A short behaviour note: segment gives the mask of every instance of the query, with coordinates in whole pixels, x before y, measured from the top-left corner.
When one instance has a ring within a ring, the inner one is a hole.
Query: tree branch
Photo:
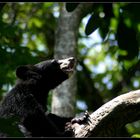
[[[72,129],[74,130],[75,135],[74,137],[114,137],[119,136],[120,131],[122,127],[129,123],[136,121],[140,119],[140,90],[135,90],[137,91],[132,91],[128,93],[121,95],[108,102],[99,108],[99,109],[92,113],[87,121],[87,123],[80,125],[76,123],[72,125]]]

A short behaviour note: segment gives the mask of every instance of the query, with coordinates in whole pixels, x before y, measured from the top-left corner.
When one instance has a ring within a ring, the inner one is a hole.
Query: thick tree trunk
[[[121,129],[124,126],[128,123],[134,122],[135,121],[140,120],[140,90],[135,90],[137,91],[132,91],[128,93],[121,95],[108,102],[102,106],[97,110],[90,115],[87,120],[87,123],[80,125],[76,123],[72,125],[75,135],[74,137],[92,137],[90,136],[99,137],[115,137],[119,136]]]
[[[72,56],[76,58],[76,52],[78,33],[79,25],[83,16],[85,16],[85,5],[87,5],[86,7],[88,8],[92,6],[88,4],[79,4],[77,8],[72,12],[67,12],[65,8],[65,4],[64,3],[60,12],[60,16],[58,22],[58,26],[56,32],[56,36],[54,53],[54,57],[59,59],[64,58],[70,57]],[[75,97],[77,89],[76,74],[76,72],[74,72],[74,74],[68,80],[64,82],[53,91],[52,104],[52,113],[53,113],[60,116],[69,117],[73,117],[75,113],[74,111],[75,109]]]

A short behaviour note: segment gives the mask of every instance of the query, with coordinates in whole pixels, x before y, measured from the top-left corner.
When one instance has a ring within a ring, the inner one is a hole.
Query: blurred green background
[[[77,69],[78,88],[77,99],[77,114],[87,109],[92,112],[98,108],[104,103],[119,95],[129,91],[139,89],[140,87],[140,14],[140,3],[127,3],[123,2],[121,3],[94,3],[92,9],[86,17],[84,17],[80,25],[79,30],[77,53],[78,62]],[[46,59],[52,59],[54,55],[55,31],[56,29],[62,3],[53,2],[35,3],[27,3],[20,2],[16,3],[0,3],[0,100],[13,86],[16,79],[15,70],[18,65],[29,64],[34,64]],[[140,137],[140,121],[126,125],[126,136],[135,137]],[[67,6],[67,11],[72,11],[76,8],[77,4],[73,4],[69,3]]]

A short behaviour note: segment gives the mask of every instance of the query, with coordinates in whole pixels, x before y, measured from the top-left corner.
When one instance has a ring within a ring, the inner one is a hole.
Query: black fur
[[[66,136],[64,132],[65,123],[71,120],[71,118],[62,118],[58,116],[50,114],[46,114],[47,109],[46,107],[47,103],[47,99],[49,90],[53,89],[67,79],[68,79],[68,74],[63,71],[60,67],[60,65],[57,60],[47,60],[49,61],[44,61],[35,65],[33,65],[19,66],[16,71],[16,74],[18,78],[16,85],[13,88],[6,96],[2,101],[0,107],[0,116],[5,118],[10,116],[15,115],[19,116],[21,119],[20,126],[23,126],[25,129],[25,136],[40,137],[51,137]],[[73,66],[73,64],[70,65]]]

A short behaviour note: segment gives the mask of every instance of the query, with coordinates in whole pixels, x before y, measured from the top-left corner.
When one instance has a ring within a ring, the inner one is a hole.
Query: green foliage
[[[139,138],[140,136],[139,132],[140,128],[139,129],[140,121],[137,121],[130,124],[127,124],[126,127],[129,133],[132,138]]]
[[[0,64],[0,68],[1,66],[0,73],[1,77],[0,84],[0,90],[2,94],[4,92],[3,88],[5,84],[11,85],[14,83],[15,77],[15,70],[18,65],[28,64],[32,63],[33,64],[45,59],[48,57],[52,57],[53,53],[54,37],[55,21],[55,19],[52,12],[53,10],[54,4],[52,3],[37,4],[33,3],[6,3],[6,4],[0,14],[0,57],[1,55]],[[53,33],[50,35],[51,31]],[[44,15],[46,15],[45,17],[44,19]],[[48,21],[49,19],[49,22],[45,22]],[[46,30],[46,32],[43,31]]]
[[[93,12],[89,11],[88,18],[85,27],[85,34],[88,35],[84,38],[87,42],[82,40],[84,32],[79,32],[82,34],[78,48],[78,56],[81,62],[79,63],[78,70],[78,100],[85,100],[88,105],[88,110],[93,111],[94,106],[100,107],[100,104],[97,104],[101,101],[98,95],[103,99],[102,104],[123,93],[136,89],[140,88],[140,66],[139,61],[140,63],[139,53],[140,55],[139,49],[140,43],[139,39],[140,35],[140,19],[138,15],[140,7],[140,4],[126,3],[93,3]],[[132,137],[139,137],[140,126],[137,122],[137,129],[134,124],[129,124],[129,128],[127,125],[127,130]],[[96,41],[92,35],[98,33],[100,36],[100,41]],[[88,84],[84,83],[86,79],[88,82]],[[133,129],[133,133],[128,130]],[[95,98],[92,101],[91,98]],[[85,78],[88,76],[88,79]],[[92,80],[88,80],[89,78]]]
[[[23,137],[23,135],[19,130],[18,125],[17,127],[17,122],[19,122],[19,118],[17,117],[12,117],[8,118],[4,119],[6,118],[0,118],[0,133],[6,134],[8,137]]]
[[[93,11],[95,13],[93,13],[88,21],[87,25],[86,26],[85,31],[86,35],[90,35],[93,31],[94,32],[98,27],[99,29],[100,34],[103,39],[105,38],[109,30],[110,20],[114,15],[113,12],[112,7],[112,3],[108,3],[104,4],[94,4]],[[94,7],[97,6],[96,8]]]
[[[15,73],[16,68],[20,65],[29,64],[34,64],[38,62],[42,61],[46,59],[51,59],[53,55],[54,43],[54,33],[56,25],[56,19],[54,16],[53,11],[57,4],[53,3],[6,3],[6,4],[0,12],[0,99],[2,98],[4,93],[11,89],[14,86],[16,78]],[[18,118],[10,118],[6,119],[0,118],[0,132],[6,133],[8,136],[13,137],[21,137],[23,136],[18,130],[16,122],[18,122]]]
[[[136,32],[133,28],[127,27],[125,23],[120,19],[120,22],[119,23],[117,32],[116,37],[118,41],[119,48],[124,50],[128,53],[124,56],[121,56],[118,58],[123,59],[131,60],[133,59],[137,56],[138,56],[139,49],[139,45],[137,39]]]
[[[102,19],[98,16],[100,15],[97,15],[93,14],[90,18],[86,26],[85,32],[87,36],[88,35],[95,31],[101,24],[102,23]]]
[[[140,134],[135,134],[131,136],[133,137],[131,138],[140,138]]]
[[[139,53],[140,40],[139,42],[140,34],[140,18],[139,13],[140,5],[136,3],[93,3],[92,11],[89,11],[87,22],[85,24],[81,23],[77,47],[78,67],[77,65],[78,77],[78,99],[84,101],[88,106],[88,110],[92,111],[111,99],[121,94],[140,87],[140,60]],[[15,74],[15,70],[18,65],[28,64],[32,63],[33,64],[43,60],[53,58],[54,50],[55,34],[59,12],[62,3],[46,2],[44,3],[6,3],[0,12],[0,84],[0,98],[14,85],[16,77]],[[139,132],[140,130],[139,123],[137,123],[137,129],[133,123],[126,127],[129,133],[133,137],[139,137]],[[0,119],[1,129],[5,125],[9,130],[2,130],[11,136],[13,134],[18,136],[16,128],[11,125],[10,127],[4,124],[6,122]],[[76,9],[79,3],[66,3],[66,7],[67,11],[71,12]],[[98,34],[98,39],[101,41],[96,40],[91,36],[94,34]],[[51,94],[48,100],[50,110],[51,98]],[[13,121],[7,120],[11,122]]]

